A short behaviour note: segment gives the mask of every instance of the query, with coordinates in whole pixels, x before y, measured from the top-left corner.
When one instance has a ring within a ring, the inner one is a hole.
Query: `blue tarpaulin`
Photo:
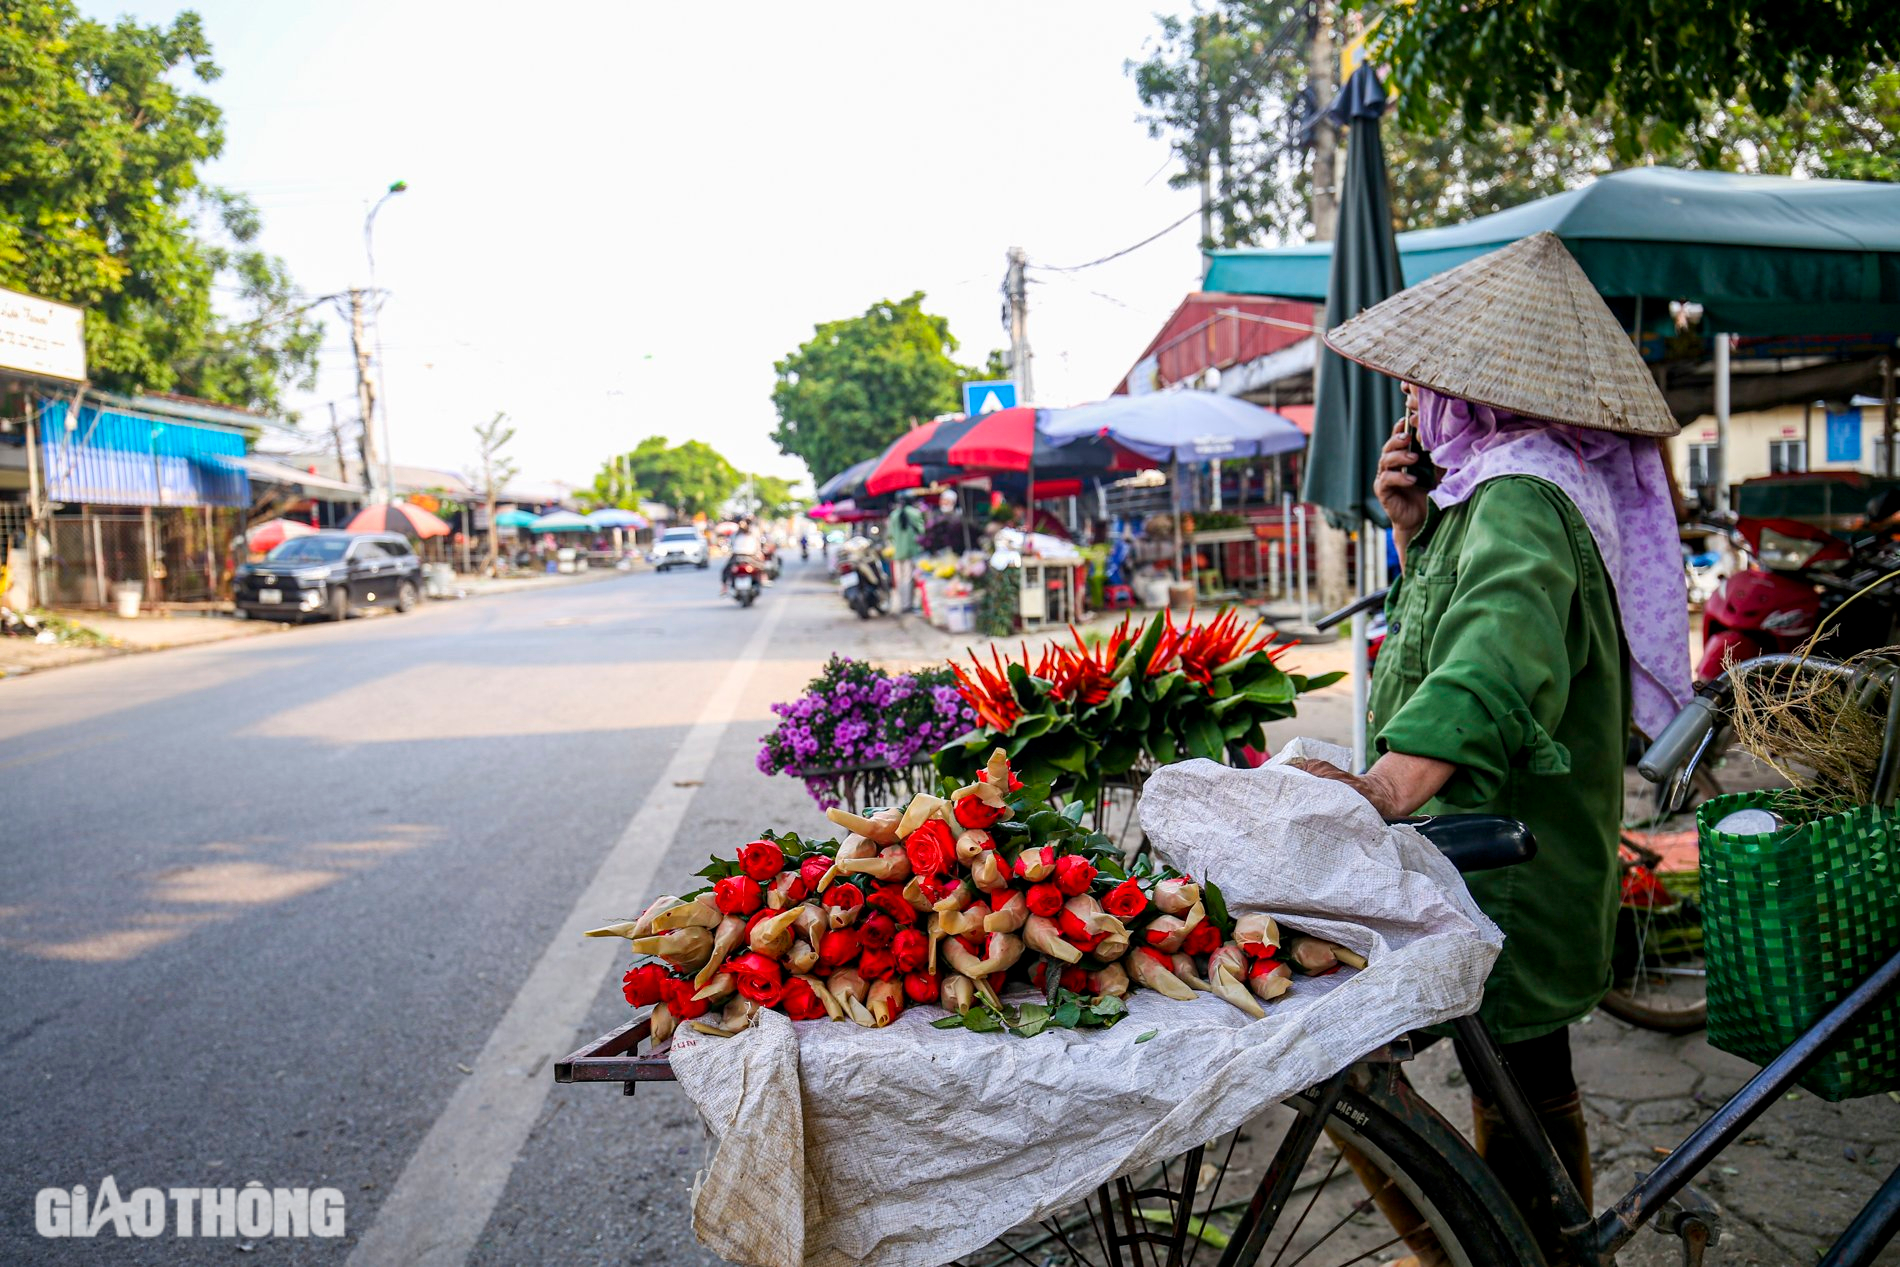
[[[251,500],[248,476],[232,459],[244,457],[247,439],[240,431],[90,405],[80,407],[74,427],[68,427],[70,401],[41,401],[39,439],[48,499],[57,502],[93,505],[175,507],[247,507]]]

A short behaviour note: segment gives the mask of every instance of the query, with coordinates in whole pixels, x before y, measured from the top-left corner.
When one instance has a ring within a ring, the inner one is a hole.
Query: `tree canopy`
[[[782,452],[802,458],[820,482],[855,462],[874,455],[912,425],[959,407],[961,384],[994,371],[1000,362],[993,352],[982,371],[959,365],[952,357],[958,346],[945,318],[923,311],[924,294],[920,290],[899,301],[882,300],[861,315],[819,324],[812,338],[775,364],[777,379],[771,397],[780,421],[772,436]]]
[[[1652,148],[1671,149],[1700,132],[1712,109],[1739,100],[1764,117],[1781,116],[1821,83],[1852,84],[1900,56],[1900,9],[1889,0],[1799,0],[1771,5],[1752,0],[1656,0],[1640,5],[1539,0],[1500,0],[1476,6],[1463,0],[1418,0],[1383,7],[1373,35],[1373,50],[1393,65],[1402,116],[1408,129],[1435,130],[1455,111],[1470,128],[1488,116],[1526,124],[1541,116],[1590,116],[1604,111],[1619,158],[1632,162]]]
[[[594,480],[594,497],[599,503],[634,510],[642,499],[661,502],[683,516],[717,512],[738,487],[743,476],[727,459],[702,441],[690,440],[670,447],[665,437],[653,436],[642,440],[632,451],[608,460]]]
[[[208,98],[175,87],[172,72],[183,70],[203,84],[220,75],[197,14],[184,11],[169,25],[143,25],[126,18],[111,26],[80,18],[73,0],[8,5],[0,23],[0,285],[85,307],[89,372],[94,383],[109,390],[177,392],[274,412],[286,387],[306,387],[314,375],[321,330],[297,296],[282,261],[255,249],[260,218],[245,199],[202,183],[199,169],[223,149],[222,113]],[[220,313],[211,300],[215,284],[230,289],[237,313]]]
[[[748,501],[750,510],[766,518],[777,519],[803,509],[809,504],[809,499],[793,496],[793,482],[779,477],[755,473],[745,477],[745,483],[741,490],[741,497]]]

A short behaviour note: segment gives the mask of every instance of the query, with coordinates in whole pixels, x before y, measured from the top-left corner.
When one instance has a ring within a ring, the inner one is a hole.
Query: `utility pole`
[[[371,374],[369,349],[365,337],[363,314],[365,291],[353,288],[348,292],[352,347],[355,361],[359,409],[363,424],[360,442],[364,485],[372,500],[376,499],[378,475],[373,432],[376,388]]]
[[[1010,247],[1007,254],[1008,264],[1004,289],[1007,302],[1007,315],[1011,346],[1011,369],[1018,386],[1020,404],[1031,404],[1034,400],[1031,365],[1031,354],[1027,336],[1026,252],[1021,247]]]

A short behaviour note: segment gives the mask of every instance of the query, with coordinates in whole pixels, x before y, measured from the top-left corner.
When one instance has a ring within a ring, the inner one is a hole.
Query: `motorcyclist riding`
[[[743,559],[749,559],[757,563],[760,555],[760,540],[752,518],[748,516],[741,520],[738,529],[729,542],[730,554],[721,571],[721,597],[726,596],[729,590],[733,567]]]

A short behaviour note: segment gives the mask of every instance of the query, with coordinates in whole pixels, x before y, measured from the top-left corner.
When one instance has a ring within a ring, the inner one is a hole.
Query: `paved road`
[[[905,646],[900,633],[850,618],[817,571],[797,564],[754,610],[719,601],[711,572],[641,575],[555,592],[429,606],[419,613],[71,668],[0,685],[0,948],[6,979],[0,1026],[0,1262],[228,1260],[240,1238],[136,1240],[42,1241],[33,1230],[35,1192],[114,1178],[118,1187],[333,1186],[348,1202],[345,1239],[258,1243],[260,1261],[475,1263],[693,1261],[684,1194],[702,1149],[691,1111],[670,1087],[627,1100],[611,1087],[552,1088],[546,1061],[625,1017],[617,983],[625,943],[579,941],[573,930],[629,911],[763,825],[811,826],[815,814],[798,785],[755,771],[756,737],[831,649],[863,654]]]

